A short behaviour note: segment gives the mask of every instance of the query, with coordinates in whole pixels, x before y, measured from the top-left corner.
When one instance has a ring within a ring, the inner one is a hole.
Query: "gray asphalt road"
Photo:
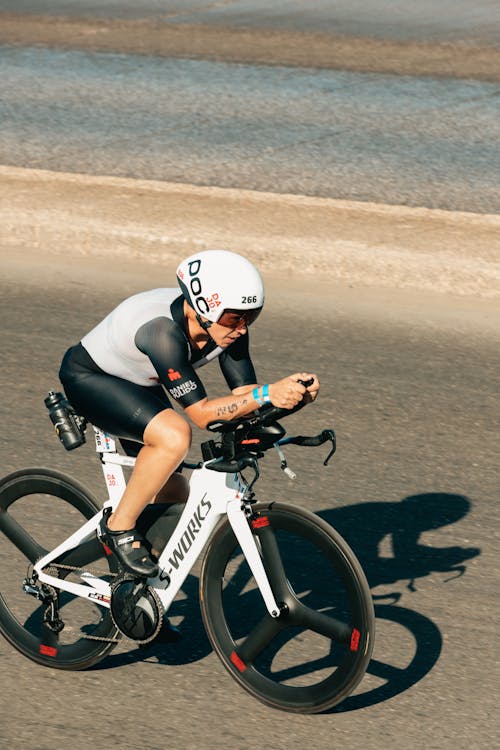
[[[393,3],[386,0],[320,0],[305,3],[301,0],[274,0],[273,4],[265,0],[228,0],[224,2],[201,2],[197,0],[107,0],[103,3],[94,0],[0,0],[0,10],[41,15],[61,15],[77,17],[152,18],[170,23],[184,23],[221,24],[233,26],[264,27],[333,32],[346,35],[405,40],[418,39],[452,41],[462,40],[500,45],[500,10],[496,0],[443,0],[438,4],[431,0],[399,0]]]
[[[0,662],[4,685],[0,734],[5,746],[13,749],[143,747],[155,749],[173,745],[190,749],[225,745],[243,750],[270,746],[283,750],[313,744],[318,750],[399,747],[447,750],[493,747],[498,728],[495,692],[499,676],[495,642],[498,617],[498,477],[496,440],[500,415],[498,400],[499,346],[491,305],[482,311],[490,316],[488,332],[453,301],[381,295],[323,286],[267,278],[269,304],[252,332],[253,350],[261,380],[273,380],[293,368],[315,367],[324,385],[319,402],[289,420],[289,431],[309,432],[334,423],[340,446],[331,469],[321,467],[321,452],[289,451],[289,460],[299,479],[289,484],[268,455],[261,485],[262,497],[287,498],[318,512],[340,529],[356,550],[368,574],[377,607],[378,636],[372,664],[360,688],[335,713],[312,717],[289,716],[261,707],[237,689],[209,649],[200,621],[193,577],[186,587],[187,598],[174,605],[174,617],[183,621],[184,641],[177,647],[157,646],[145,653],[125,644],[92,672],[60,673],[33,665],[0,640]],[[2,254],[0,307],[2,323],[0,378],[1,459],[2,473],[28,465],[48,465],[71,473],[102,498],[100,468],[89,445],[67,455],[54,438],[41,399],[56,382],[58,363],[63,351],[124,295],[170,280],[172,270],[125,264],[118,271],[105,262]],[[216,365],[205,369],[210,393],[222,388]],[[0,550],[1,579],[8,572],[9,556]]]
[[[500,102],[497,83],[257,66],[96,53],[3,47],[0,107],[0,163],[26,167],[114,175],[379,202],[490,213],[500,212],[499,174]]]

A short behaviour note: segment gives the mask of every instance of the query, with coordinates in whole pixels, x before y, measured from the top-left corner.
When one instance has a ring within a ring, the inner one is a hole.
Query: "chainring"
[[[145,583],[144,579],[138,578],[129,575],[125,575],[117,578],[111,585],[110,613],[114,624],[123,635],[136,643],[143,644],[150,642],[158,635],[163,623],[163,608],[160,598],[154,589]]]

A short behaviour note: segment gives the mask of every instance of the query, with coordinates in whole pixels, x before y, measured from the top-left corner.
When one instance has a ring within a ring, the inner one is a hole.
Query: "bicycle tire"
[[[200,573],[200,601],[203,620],[208,637],[216,653],[233,678],[256,699],[274,708],[296,713],[317,713],[331,708],[351,694],[364,675],[372,653],[375,630],[374,608],[369,586],[358,560],[344,539],[327,523],[311,512],[281,503],[254,505],[259,520],[253,527],[260,544],[262,558],[278,605],[285,600],[288,605],[276,619],[269,614],[228,521],[224,521],[209,541]],[[340,629],[336,641],[330,637],[333,624]],[[275,541],[279,554],[277,559],[273,551]],[[327,635],[318,634],[317,627],[326,631]]]
[[[33,661],[48,667],[69,670],[83,670],[98,662],[115,647],[120,635],[111,618],[110,611],[89,600],[59,591],[61,617],[66,624],[60,634],[55,633],[43,623],[43,602],[23,592],[23,580],[34,563],[99,511],[99,506],[88,492],[81,484],[59,472],[43,468],[31,468],[12,473],[0,481],[0,632],[17,650]],[[102,568],[104,576],[117,572],[113,558],[105,556],[103,548],[93,536],[64,561]],[[58,576],[67,578],[75,572],[55,567]],[[43,543],[45,535],[56,540],[49,544]],[[22,524],[35,528],[35,535]],[[80,560],[74,557],[80,553]]]

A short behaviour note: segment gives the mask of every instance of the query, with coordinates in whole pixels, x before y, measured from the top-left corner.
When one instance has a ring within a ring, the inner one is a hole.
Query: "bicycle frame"
[[[275,599],[247,518],[245,499],[247,489],[237,473],[230,474],[216,472],[207,468],[207,462],[194,469],[190,481],[190,492],[186,504],[173,533],[159,559],[159,575],[148,582],[156,591],[166,613],[199,556],[218,522],[226,515],[256,581],[268,611],[275,618],[280,615],[280,608]],[[102,516],[101,510],[63,542],[34,565],[34,570],[40,582],[93,601],[103,607],[110,607],[111,588],[109,583],[87,571],[81,570],[82,583],[74,583],[51,575],[43,571],[61,555],[77,547],[95,533]],[[100,454],[103,472],[108,491],[108,498],[103,507],[116,507],[127,485],[122,466],[134,467],[135,459],[118,453],[113,438],[94,426],[96,451]]]

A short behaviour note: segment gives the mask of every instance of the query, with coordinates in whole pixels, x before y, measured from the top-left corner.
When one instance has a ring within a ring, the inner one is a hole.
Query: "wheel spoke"
[[[271,642],[282,629],[282,624],[278,619],[266,614],[262,620],[253,629],[248,635],[240,646],[236,650],[239,657],[247,665],[254,661],[257,657]]]
[[[0,537],[9,540],[4,555],[8,565],[2,567],[0,579],[0,630],[18,650],[33,661],[56,668],[69,669],[84,669],[99,661],[115,646],[117,630],[107,609],[96,608],[97,603],[75,595],[63,593],[59,602],[58,585],[46,586],[35,579],[29,579],[23,591],[22,582],[30,561],[33,565],[77,526],[93,517],[99,510],[98,505],[79,484],[60,473],[45,469],[30,469],[12,474],[0,481]],[[107,557],[93,535],[89,535],[81,545],[64,553],[54,564],[57,572],[51,574],[59,577],[78,576],[81,569],[96,562],[108,577],[112,561]]]
[[[46,550],[34,540],[28,532],[7,512],[0,512],[0,529],[5,535],[30,562],[34,563],[47,552]]]
[[[353,630],[351,626],[335,618],[310,608],[299,602],[298,601],[290,618],[293,624],[299,625],[340,643],[346,644],[350,643]]]
[[[279,548],[274,531],[270,526],[266,526],[257,530],[256,532],[261,544],[264,567],[274,594],[277,600],[284,601],[288,592],[289,588]]]

